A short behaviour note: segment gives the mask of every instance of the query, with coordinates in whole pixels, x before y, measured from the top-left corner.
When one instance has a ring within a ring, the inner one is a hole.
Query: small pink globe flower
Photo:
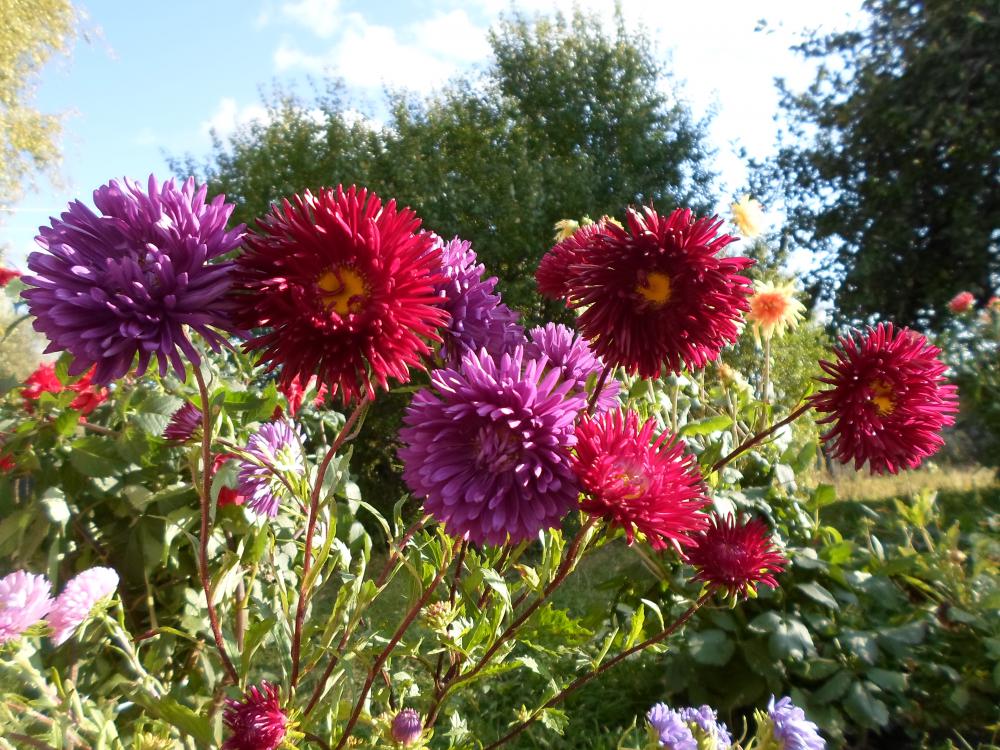
[[[106,567],[94,567],[80,573],[70,580],[55,601],[49,614],[47,620],[52,630],[51,637],[56,646],[61,645],[74,635],[78,627],[88,619],[97,605],[114,594],[118,587],[119,577],[115,571]]]
[[[974,295],[966,290],[958,294],[949,301],[948,306],[949,310],[955,314],[960,314],[968,311],[973,307],[975,300]]]
[[[27,629],[45,617],[54,603],[51,597],[51,585],[44,575],[31,574],[19,569],[0,579],[0,644],[16,639]]]

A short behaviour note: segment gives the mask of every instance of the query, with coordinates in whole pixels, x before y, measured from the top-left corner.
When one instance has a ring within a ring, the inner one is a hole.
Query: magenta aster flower
[[[720,251],[736,237],[716,234],[723,221],[713,218],[695,219],[690,209],[677,210],[665,218],[649,207],[641,214],[631,209],[627,218],[628,230],[606,223],[602,232],[591,236],[584,261],[570,265],[568,297],[571,308],[585,308],[579,319],[579,329],[601,359],[643,377],[657,377],[664,365],[671,371],[699,368],[717,357],[722,347],[737,340],[742,313],[748,310],[752,284],[740,273],[754,262],[742,257],[719,257]]]
[[[276,750],[281,744],[287,732],[288,718],[280,705],[278,689],[273,685],[264,680],[259,689],[252,685],[245,693],[242,701],[227,699],[223,717],[223,721],[232,734],[222,745],[222,750]]]
[[[946,383],[945,366],[937,357],[940,350],[929,343],[924,336],[909,329],[895,330],[891,324],[881,324],[862,333],[856,332],[840,339],[835,351],[836,362],[821,361],[820,365],[829,376],[818,380],[832,387],[814,394],[809,401],[816,410],[827,415],[817,423],[833,425],[821,438],[834,457],[842,463],[854,462],[857,469],[867,462],[872,473],[896,472],[901,468],[914,468],[944,445],[939,431],[953,423],[958,407],[956,388]]]
[[[0,579],[0,644],[17,638],[27,629],[44,618],[54,604],[51,595],[51,585],[44,575],[31,574],[19,569]]]
[[[196,187],[192,177],[179,188],[172,179],[161,185],[150,175],[146,193],[136,181],[112,182],[95,190],[93,197],[99,215],[77,200],[49,227],[41,227],[37,241],[47,252],[33,252],[27,260],[31,274],[22,280],[30,287],[22,292],[34,317],[34,328],[49,338],[48,352],[67,350],[74,356],[68,373],[79,376],[96,363],[94,382],[102,384],[125,375],[138,360],[137,374],[143,374],[154,355],[164,376],[170,364],[180,379],[186,375],[181,353],[194,363],[201,361],[184,327],[199,333],[214,349],[224,340],[215,329],[229,330],[227,294],[232,264],[208,262],[235,249],[242,239],[243,226],[227,231],[225,226],[234,207],[219,196],[206,205],[207,186]]]
[[[94,567],[79,573],[67,583],[62,592],[56,599],[48,616],[47,620],[52,630],[51,638],[58,647],[74,635],[76,629],[88,619],[97,605],[114,594],[118,587],[119,577],[115,571],[106,567]]]
[[[445,278],[434,287],[443,298],[442,307],[450,316],[444,339],[444,348],[452,364],[457,364],[463,354],[485,348],[492,354],[498,357],[524,342],[523,328],[517,324],[518,314],[502,303],[499,294],[494,293],[497,277],[484,278],[485,266],[478,262],[470,243],[456,238],[446,243],[437,238],[437,244],[442,250],[442,268]]]
[[[435,330],[448,320],[434,287],[440,280],[440,254],[430,233],[415,233],[420,223],[411,209],[398,210],[394,200],[383,205],[379,197],[363,189],[338,187],[334,190],[323,188],[316,196],[308,191],[274,206],[271,214],[261,221],[259,232],[248,235],[245,252],[238,260],[237,320],[243,327],[268,329],[244,345],[272,370],[281,366],[280,382],[287,388],[297,378],[305,384],[314,374],[346,403],[363,394],[373,399],[377,388],[388,389],[390,379],[402,383],[409,382],[409,367],[420,366],[421,357],[430,352],[427,339],[441,340]]]
[[[767,716],[771,724],[770,731],[776,743],[775,747],[779,750],[825,750],[826,742],[819,733],[818,726],[807,719],[803,710],[793,705],[790,697],[784,697],[778,701],[772,696],[769,702]],[[759,727],[758,734],[762,732]]]
[[[698,750],[698,744],[687,722],[678,711],[671,709],[664,703],[658,703],[651,708],[647,715],[647,719],[657,733],[659,740],[659,745],[670,750]]]
[[[394,718],[391,725],[391,736],[394,741],[406,747],[415,743],[420,737],[423,731],[422,720],[419,713],[415,709],[407,708],[399,712]]]
[[[163,437],[169,441],[178,443],[189,441],[202,426],[203,415],[201,409],[186,401],[182,406],[173,413],[163,433]]]
[[[570,291],[570,282],[577,264],[587,261],[589,247],[597,243],[597,238],[606,234],[605,228],[610,222],[603,218],[601,221],[581,227],[568,237],[560,241],[543,256],[535,275],[539,294],[554,300],[566,299]]]
[[[537,327],[529,331],[530,342],[525,346],[525,355],[532,358],[547,357],[551,365],[560,368],[564,381],[573,383],[572,392],[589,397],[586,390],[589,377],[598,378],[604,367],[603,363],[595,357],[586,340],[564,325],[549,323],[543,327]],[[617,380],[611,378],[605,382],[595,404],[595,413],[603,413],[618,405],[617,397],[620,386]]]
[[[252,458],[240,460],[239,468],[237,494],[243,496],[247,507],[259,514],[271,517],[276,516],[281,502],[289,496],[289,491],[280,475],[291,477],[301,476],[305,470],[302,435],[293,423],[283,420],[263,424],[255,434],[250,437],[246,451]]]
[[[773,589],[778,586],[773,574],[783,571],[786,557],[778,551],[764,522],[759,519],[737,521],[732,515],[720,516],[713,513],[710,526],[694,538],[694,545],[685,552],[686,561],[699,570],[692,580],[704,582],[726,592],[728,596],[755,594],[758,584],[762,583]]]
[[[573,424],[584,398],[570,393],[571,383],[560,383],[560,371],[548,367],[547,359],[527,359],[521,346],[497,361],[485,350],[463,356],[459,369],[440,369],[431,374],[432,388],[417,392],[405,414],[400,437],[406,445],[398,452],[404,464],[404,479],[415,494],[425,499],[424,508],[438,519],[453,536],[464,536],[478,544],[516,543],[534,537],[542,529],[555,527],[576,503],[578,493],[567,450],[575,443]]]
[[[573,466],[584,494],[579,506],[586,512],[604,518],[612,525],[623,528],[631,545],[637,532],[643,534],[654,549],[662,549],[672,542],[677,545],[690,544],[689,534],[705,527],[707,516],[700,510],[707,504],[701,475],[693,456],[684,454],[684,444],[666,432],[653,439],[655,420],[651,418],[641,425],[636,412],[614,410],[595,418],[585,417],[576,428],[577,445]]]

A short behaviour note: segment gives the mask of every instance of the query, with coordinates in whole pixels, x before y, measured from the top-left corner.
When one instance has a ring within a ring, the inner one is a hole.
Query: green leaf
[[[780,615],[772,611],[768,611],[754,618],[748,625],[748,629],[752,632],[760,634],[765,634],[774,632],[781,623],[781,619]]]
[[[851,685],[844,703],[844,707],[851,718],[860,726],[870,728],[878,728],[886,726],[889,721],[888,710],[884,702],[876,698],[860,682],[856,682]]]
[[[244,648],[241,657],[241,676],[245,677],[248,675],[251,659],[254,653],[274,627],[276,623],[276,618],[272,617],[256,622],[249,627],[244,638]]]
[[[769,640],[769,649],[773,657],[777,659],[785,659],[800,660],[815,650],[811,636],[805,625],[798,619],[791,617],[782,619],[772,633]]]
[[[86,436],[73,442],[70,455],[70,462],[75,469],[86,476],[93,477],[108,477],[115,474],[120,460],[114,444],[105,438],[99,438],[95,436]]]
[[[863,662],[872,666],[878,660],[879,652],[878,646],[875,636],[866,632],[855,630],[845,630],[836,636],[844,651],[849,654],[855,656]]]
[[[568,716],[564,710],[555,708],[546,708],[541,711],[538,719],[544,727],[562,736],[568,724]]]
[[[867,671],[866,676],[869,680],[884,690],[895,693],[901,694],[905,691],[907,684],[907,675],[902,673],[878,668],[873,668]]]
[[[819,484],[813,492],[812,502],[812,506],[817,509],[824,507],[837,501],[837,495],[835,487],[829,484]]]
[[[706,435],[726,429],[732,425],[732,418],[727,415],[718,415],[687,423],[679,431],[680,436],[699,435]]]
[[[799,474],[812,466],[817,454],[818,446],[817,441],[813,440],[806,443],[790,463],[796,474]]]
[[[825,704],[840,699],[847,691],[854,679],[853,674],[845,670],[840,670],[829,679],[817,690],[813,693],[813,700],[821,704]]]
[[[839,610],[839,604],[829,591],[820,584],[813,582],[795,584],[796,587],[810,598],[819,603],[833,610]]]
[[[166,722],[197,741],[202,747],[215,747],[214,738],[208,718],[200,715],[179,703],[168,695],[154,700],[141,693],[133,693],[133,700],[153,716]]]
[[[717,629],[711,629],[692,633],[687,636],[687,645],[694,660],[699,663],[714,666],[722,666],[728,663],[735,650],[735,644],[724,631]]]

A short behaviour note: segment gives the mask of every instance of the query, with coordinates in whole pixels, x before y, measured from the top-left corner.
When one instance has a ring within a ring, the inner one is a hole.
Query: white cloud
[[[490,48],[487,39],[487,29],[472,22],[465,10],[458,9],[448,13],[441,13],[411,26],[409,31],[419,45],[428,50],[433,50],[446,57],[467,63],[480,63],[490,55]]]
[[[339,0],[298,0],[294,2],[286,2],[281,7],[281,12],[284,17],[308,29],[321,38],[331,37],[339,29],[342,15],[339,11]]]
[[[213,132],[222,137],[232,134],[239,126],[255,120],[267,123],[268,117],[267,109],[258,104],[251,104],[241,107],[232,97],[224,97],[211,117],[200,124],[200,132],[206,136]]]

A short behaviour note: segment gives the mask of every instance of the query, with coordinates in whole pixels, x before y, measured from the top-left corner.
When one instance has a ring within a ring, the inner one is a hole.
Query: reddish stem
[[[739,455],[761,442],[785,425],[790,423],[799,417],[811,408],[811,404],[806,402],[792,412],[784,419],[776,423],[769,428],[758,433],[749,438],[731,452],[726,456],[715,463],[712,467],[710,473],[713,473],[718,471]]]

